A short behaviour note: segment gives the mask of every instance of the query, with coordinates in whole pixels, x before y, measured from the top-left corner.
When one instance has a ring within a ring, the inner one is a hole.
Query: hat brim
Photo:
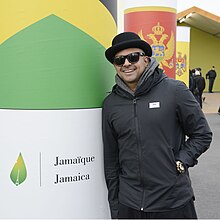
[[[129,48],[138,48],[143,50],[146,56],[151,57],[152,55],[152,49],[150,45],[145,41],[137,39],[138,40],[132,40],[121,43],[113,46],[109,48],[105,51],[105,55],[108,61],[112,63],[113,63],[116,52],[117,53],[122,50]]]

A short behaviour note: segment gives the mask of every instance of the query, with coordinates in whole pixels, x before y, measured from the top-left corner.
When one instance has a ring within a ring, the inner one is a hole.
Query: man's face
[[[130,89],[134,91],[140,78],[148,64],[148,58],[149,57],[140,55],[138,61],[134,63],[130,63],[126,57],[124,64],[120,65],[115,65],[117,64],[113,63],[118,75],[119,75],[121,79],[125,82]],[[144,51],[138,48],[129,48],[120,51],[114,56],[116,57],[125,56],[129,54],[137,52],[142,53]]]

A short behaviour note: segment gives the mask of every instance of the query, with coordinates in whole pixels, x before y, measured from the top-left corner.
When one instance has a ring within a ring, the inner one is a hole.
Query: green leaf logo
[[[23,182],[24,182],[27,176],[27,172],[25,164],[21,153],[20,153],[18,157],[17,161],[14,166],[11,172],[10,177],[13,183],[17,186],[21,184]]]

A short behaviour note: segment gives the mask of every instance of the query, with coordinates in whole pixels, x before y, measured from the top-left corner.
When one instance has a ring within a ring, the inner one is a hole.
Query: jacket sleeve
[[[187,135],[186,141],[182,145],[178,154],[177,155],[176,159],[182,161],[187,167],[191,167],[198,163],[197,158],[208,149],[211,143],[212,139],[212,133],[209,126],[207,121],[198,103],[184,83],[180,82],[177,86],[176,101],[177,105],[176,109],[177,113],[177,117],[186,137]]]
[[[209,72],[207,72],[206,75],[206,79],[209,79]]]
[[[201,87],[202,92],[203,92],[206,86],[206,83],[204,77],[200,78],[202,79],[202,89]]]
[[[102,111],[102,133],[103,137],[104,153],[104,165],[105,177],[108,190],[108,198],[110,207],[111,215],[112,219],[118,218],[118,203],[119,181],[119,157],[118,152],[117,137],[113,127],[112,126],[110,121],[109,121],[107,109],[104,104]]]

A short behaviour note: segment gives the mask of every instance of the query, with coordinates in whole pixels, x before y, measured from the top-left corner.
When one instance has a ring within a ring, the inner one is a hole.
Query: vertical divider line
[[[40,151],[39,156],[39,176],[40,174],[39,179],[39,184],[41,188],[42,185],[42,156]]]

